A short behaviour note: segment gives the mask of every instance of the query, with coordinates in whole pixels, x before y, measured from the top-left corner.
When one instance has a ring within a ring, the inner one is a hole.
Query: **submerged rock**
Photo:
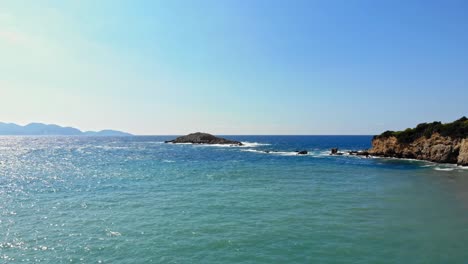
[[[300,155],[304,155],[308,154],[308,151],[307,150],[303,150],[301,151],[297,151],[297,154]]]
[[[206,133],[196,132],[198,133],[192,133],[185,136],[177,137],[177,138],[173,140],[165,141],[165,143],[182,143],[203,144],[219,144],[232,145],[241,146],[242,144],[241,142],[227,139],[219,137]]]

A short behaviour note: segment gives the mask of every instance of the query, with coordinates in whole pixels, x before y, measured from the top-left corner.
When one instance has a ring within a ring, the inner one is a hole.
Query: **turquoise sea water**
[[[141,137],[114,137],[0,137],[0,263],[42,262],[47,263],[468,263],[468,170],[459,168],[416,161],[327,156],[329,148],[354,149],[369,148],[370,136],[234,136],[229,138],[250,142],[246,147],[228,147],[162,144],[173,137]],[[291,151],[305,149],[310,151],[310,155],[298,156]],[[277,150],[281,152],[266,154],[258,150]]]

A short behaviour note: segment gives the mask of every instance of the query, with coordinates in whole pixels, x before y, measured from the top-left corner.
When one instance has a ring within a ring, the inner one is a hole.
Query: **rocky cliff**
[[[372,142],[372,147],[369,151],[370,155],[379,156],[401,158],[410,158],[442,163],[452,163],[465,166],[468,166],[468,119],[464,117],[454,122],[445,124],[438,122],[420,124],[415,128],[398,132],[388,131],[374,138]]]

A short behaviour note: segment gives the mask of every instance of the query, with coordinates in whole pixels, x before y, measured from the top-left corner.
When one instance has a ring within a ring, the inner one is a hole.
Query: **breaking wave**
[[[300,155],[295,151],[272,151],[264,150],[248,149],[244,149],[246,150],[242,150],[242,151],[258,153],[263,154],[267,154],[285,156],[313,156],[314,154],[309,152],[308,154],[304,154]]]
[[[240,142],[243,144],[239,146],[240,145],[221,144],[203,144],[183,143],[174,143],[172,144],[179,145],[193,145],[199,147],[226,147],[245,148],[253,148],[258,147],[272,145],[267,143],[249,142]]]
[[[452,171],[455,169],[453,168],[447,168],[435,167],[434,170],[441,171]]]

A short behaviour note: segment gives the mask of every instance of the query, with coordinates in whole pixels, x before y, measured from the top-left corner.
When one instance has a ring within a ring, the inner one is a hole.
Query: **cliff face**
[[[459,156],[458,154],[457,164],[461,165],[466,166],[468,165],[468,139],[463,139],[460,145]]]
[[[422,136],[409,143],[405,143],[399,142],[395,136],[383,137],[375,137],[372,142],[372,147],[369,151],[369,154],[376,156],[419,159],[442,163],[455,163],[459,165],[468,166],[468,138],[462,139],[458,138],[454,139],[450,137],[442,136],[438,133],[434,133],[429,138]]]

